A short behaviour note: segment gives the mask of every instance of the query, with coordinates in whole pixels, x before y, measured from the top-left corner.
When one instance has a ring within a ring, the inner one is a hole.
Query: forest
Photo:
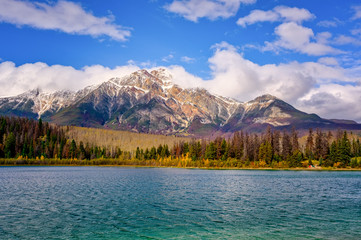
[[[339,130],[332,133],[331,131],[325,132],[318,129],[314,130],[310,129],[302,145],[298,133],[294,128],[291,132],[275,130],[269,127],[263,134],[253,134],[241,131],[234,134],[229,138],[218,137],[212,140],[200,139],[190,139],[186,142],[183,138],[172,140],[173,145],[163,144],[145,148],[138,140],[139,146],[132,150],[123,150],[120,146],[96,144],[73,139],[68,136],[74,136],[74,128],[62,127],[44,122],[40,118],[38,121],[25,118],[5,117],[0,117],[0,165],[116,165],[169,167],[232,168],[302,168],[311,167],[334,168],[361,168],[361,144],[358,136]],[[152,136],[157,139],[157,134]]]

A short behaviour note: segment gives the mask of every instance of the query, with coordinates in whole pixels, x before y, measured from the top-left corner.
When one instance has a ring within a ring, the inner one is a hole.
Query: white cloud
[[[361,17],[361,5],[357,6],[352,7],[355,12],[355,13],[351,19],[353,20],[360,19]]]
[[[279,6],[274,8],[274,11],[280,14],[281,18],[285,20],[286,21],[301,22],[315,18],[316,17],[312,14],[306,9],[302,8],[302,9],[294,7],[293,8],[285,6]]]
[[[277,6],[271,10],[266,11],[260,10],[254,10],[248,15],[237,20],[237,24],[243,27],[259,22],[283,22],[275,28],[274,33],[277,38],[275,41],[266,41],[264,47],[255,47],[263,51],[273,51],[278,53],[282,50],[289,50],[313,56],[319,56],[329,54],[340,54],[344,52],[329,45],[332,34],[328,32],[322,32],[315,35],[312,29],[301,25],[303,21],[311,20],[316,17],[306,9],[293,7],[281,6]]]
[[[256,0],[174,0],[173,2],[165,6],[165,9],[171,12],[178,14],[182,16],[186,19],[195,22],[197,22],[199,18],[207,18],[211,20],[214,20],[218,18],[228,18],[235,15],[239,8],[241,3],[246,4],[251,4],[256,2]]]
[[[286,64],[274,65],[276,64],[258,65],[246,59],[239,53],[235,47],[226,43],[222,43],[214,46],[215,50],[215,54],[209,60],[213,76],[212,80],[206,83],[208,89],[219,94],[224,95],[246,101],[262,94],[269,93],[277,96],[292,103],[296,102],[297,99],[303,96],[318,84],[323,84],[335,81],[348,82],[353,81],[353,78],[346,76],[343,69],[333,66],[331,67],[323,64],[311,62],[303,63],[293,62]]]
[[[8,0],[0,0],[0,21],[10,23],[19,26],[29,26],[34,28],[50,30],[58,30],[69,34],[88,35],[95,37],[104,36],[108,36],[117,41],[125,41],[131,34],[130,30],[119,25],[114,24],[114,16],[102,17],[96,17],[91,13],[84,10],[81,5],[72,2],[61,0],[56,3],[52,4],[30,1]]]
[[[140,66],[143,68],[153,68],[157,66],[156,62],[150,61],[152,60],[146,60],[148,61],[140,62],[139,65]]]
[[[248,15],[244,17],[238,19],[237,24],[243,27],[259,22],[273,22],[280,21],[291,22],[289,21],[295,22],[299,22],[299,23],[304,21],[313,19],[315,16],[306,9],[302,8],[302,9],[294,7],[293,8],[285,6],[278,6],[271,10],[266,11],[260,10],[254,10]]]
[[[343,52],[330,46],[326,44],[327,40],[332,36],[327,32],[317,35],[318,39],[314,40],[316,37],[312,29],[302,26],[294,22],[287,22],[282,24],[275,28],[275,33],[278,37],[278,40],[271,42],[266,42],[266,46],[262,50],[269,51],[276,51],[282,49],[292,50],[298,52],[310,55],[317,56],[329,54],[339,54]]]
[[[356,28],[358,29],[352,29],[351,32],[353,35],[361,35],[361,28]]]
[[[279,21],[280,19],[280,15],[271,10],[267,11],[257,10],[253,10],[250,14],[242,18],[239,18],[237,22],[237,24],[243,27],[253,24],[257,22],[272,22]]]
[[[329,28],[332,27],[336,27],[343,24],[343,22],[336,18],[333,18],[333,20],[324,20],[317,23],[318,26]]]
[[[330,39],[332,36],[333,35],[329,32],[320,32],[322,33],[318,33],[315,38],[316,38],[316,41],[321,44],[328,44]]]
[[[312,91],[302,98],[298,100],[297,106],[301,109],[308,112],[314,112],[325,118],[329,118],[330,119],[334,118],[339,119],[350,119],[361,123],[361,105],[358,103],[361,102],[361,85],[352,85],[326,84],[328,85],[323,85],[318,88],[312,89]]]
[[[306,63],[293,62],[286,64],[274,64],[258,65],[244,58],[238,51],[236,47],[225,42],[213,46],[215,53],[209,60],[212,75],[212,79],[207,81],[200,79],[189,73],[183,67],[177,66],[172,66],[170,70],[177,80],[175,81],[182,86],[189,87],[203,87],[214,93],[235,98],[242,101],[248,101],[262,94],[268,93],[276,96],[294,105],[302,110],[310,113],[314,112],[325,118],[353,119],[361,122],[361,106],[359,103],[361,100],[361,89],[360,85],[361,79],[361,68],[345,69],[337,65],[337,60],[333,58],[321,58],[318,63],[314,62],[304,62]]]
[[[17,67],[13,62],[8,61],[0,63],[0,96],[11,96],[19,94],[32,89],[39,88],[45,91],[53,91],[62,89],[77,90],[89,85],[98,84],[107,80],[113,77],[119,77],[133,72],[139,69],[137,66],[131,65],[122,66],[111,69],[100,65],[87,66],[79,70],[69,66],[55,65],[49,66],[46,64],[41,62],[25,64]]]
[[[360,46],[361,45],[361,41],[353,37],[348,36],[344,35],[341,35],[336,38],[335,37],[334,44],[343,45],[352,44],[358,46]]]
[[[248,101],[260,95],[268,93],[276,96],[307,112],[314,112],[325,118],[339,118],[352,119],[361,122],[361,66],[346,68],[339,66],[335,58],[320,58],[318,62],[293,62],[281,64],[272,64],[260,65],[248,60],[239,52],[238,48],[225,42],[213,45],[214,54],[209,60],[211,75],[211,80],[204,80],[188,72],[181,66],[172,66],[166,67],[174,77],[174,82],[184,87],[200,87],[205,88],[214,93],[244,101]],[[120,66],[112,69],[98,65],[85,67],[79,70],[70,67],[58,65],[49,66],[44,63],[25,64],[17,67],[13,62],[0,62],[0,96],[16,95],[28,90],[39,87],[48,91],[63,89],[69,89],[76,90],[92,84],[98,84],[112,77],[120,77],[140,69],[130,60],[126,66]]]
[[[181,56],[181,61],[187,63],[194,63],[196,60],[197,59],[186,56],[183,56],[182,58]]]
[[[198,88],[196,87],[206,88],[207,82],[200,78],[188,72],[184,69],[184,67],[176,65],[172,65],[174,66],[164,67],[170,71],[173,77],[173,81],[180,86],[187,88]]]
[[[163,63],[164,62],[168,62],[175,57],[174,56],[173,54],[169,54],[169,55],[162,58]]]
[[[346,69],[337,65],[336,59],[330,58],[326,58],[320,59],[318,63],[312,62],[301,63],[297,62],[276,65],[274,64],[258,65],[246,59],[239,53],[235,47],[226,43],[215,45],[215,55],[209,59],[213,76],[212,80],[208,81],[204,81],[202,85],[213,92],[235,98],[243,101],[247,101],[262,94],[269,93],[278,97],[309,113],[315,113],[325,118],[351,119],[361,122],[361,76],[361,67]]]
[[[325,64],[323,65],[335,66],[339,65],[338,60],[336,58],[330,57],[323,57],[319,59],[318,58],[318,63]]]

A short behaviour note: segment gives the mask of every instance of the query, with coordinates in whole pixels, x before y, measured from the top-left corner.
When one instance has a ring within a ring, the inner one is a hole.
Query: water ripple
[[[219,171],[171,169],[75,167],[1,167],[0,172],[0,239],[291,239],[361,239],[361,172],[304,172],[282,171]]]

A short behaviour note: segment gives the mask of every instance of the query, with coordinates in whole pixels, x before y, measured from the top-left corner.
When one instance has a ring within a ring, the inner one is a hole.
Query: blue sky
[[[361,2],[354,0],[345,1],[333,0],[267,0],[124,0],[50,1],[0,0],[0,83],[3,87],[0,91],[0,96],[14,95],[36,87],[52,91],[66,88],[76,90],[88,85],[100,83],[111,77],[124,75],[141,68],[166,67],[174,76],[175,82],[186,87],[203,87],[214,93],[247,101],[261,94],[270,93],[287,101],[304,111],[313,112],[328,118],[347,118],[361,122],[361,60]]]

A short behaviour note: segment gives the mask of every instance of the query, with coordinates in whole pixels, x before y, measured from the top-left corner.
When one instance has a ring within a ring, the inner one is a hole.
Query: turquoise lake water
[[[224,171],[204,170],[142,168],[95,167],[0,167],[0,239],[361,239],[361,172],[322,172],[300,171],[258,171],[228,170]]]

